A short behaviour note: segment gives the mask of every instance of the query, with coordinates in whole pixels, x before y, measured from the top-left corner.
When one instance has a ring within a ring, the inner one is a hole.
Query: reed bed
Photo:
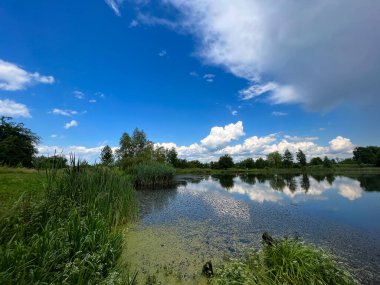
[[[37,203],[32,203],[25,199],[20,200],[17,213],[0,219],[0,284],[128,284],[129,278],[125,279],[121,273],[116,270],[117,261],[120,254],[123,240],[120,231],[116,230],[116,226],[132,220],[136,215],[136,210],[133,187],[129,179],[109,169],[100,167],[90,168],[82,167],[80,162],[73,159],[70,166],[63,170],[52,169],[47,171],[46,194],[44,199]]]
[[[330,285],[334,284],[345,285],[353,285],[358,283],[343,267],[336,262],[334,256],[312,245],[308,245],[298,240],[284,239],[272,246],[265,245],[261,251],[254,251],[250,252],[243,258],[238,260],[234,260],[216,270],[215,283],[220,285],[235,284],[250,284],[273,285],[277,284],[290,285],[302,285],[306,284],[315,285]]]
[[[131,168],[130,172],[134,178],[134,183],[137,188],[148,188],[167,187],[172,186],[175,173],[175,169],[171,166],[163,163],[153,162],[146,162],[137,165]]]

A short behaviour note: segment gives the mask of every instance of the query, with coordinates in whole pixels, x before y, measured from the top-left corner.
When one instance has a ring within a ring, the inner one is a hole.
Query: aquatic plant
[[[134,166],[129,170],[133,177],[136,187],[140,188],[153,187],[162,187],[169,186],[173,184],[173,180],[175,173],[175,169],[170,165],[153,161],[142,163]]]
[[[284,239],[272,245],[264,245],[262,250],[249,252],[244,258],[232,260],[224,266],[216,269],[215,283],[220,285],[235,284],[257,284],[270,285],[279,284],[290,285],[313,284],[329,285],[334,284],[349,285],[358,284],[352,276],[341,266],[336,261],[332,255],[316,247],[294,239]]]

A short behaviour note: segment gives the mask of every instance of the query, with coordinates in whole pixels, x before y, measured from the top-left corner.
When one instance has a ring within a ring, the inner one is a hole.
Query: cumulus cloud
[[[26,105],[22,104],[16,102],[11,100],[6,99],[4,100],[0,100],[0,116],[17,117],[27,117],[27,118],[31,117],[30,112]]]
[[[77,115],[78,113],[77,111],[71,110],[63,110],[58,108],[54,108],[51,112],[52,114],[57,115],[68,116]]]
[[[64,127],[65,129],[69,129],[69,128],[78,126],[78,124],[76,120],[71,120],[71,121],[65,124]]]
[[[327,156],[331,158],[345,158],[352,157],[352,153],[354,146],[349,139],[339,136],[329,142],[329,146],[324,146],[317,143],[318,137],[303,137],[275,134],[271,134],[264,136],[251,136],[247,138],[241,143],[231,144],[231,142],[239,139],[245,135],[243,127],[243,123],[240,121],[234,124],[232,123],[223,127],[212,127],[209,135],[200,141],[200,143],[196,143],[186,146],[179,146],[172,142],[166,143],[158,143],[155,145],[170,149],[174,147],[177,150],[179,157],[191,160],[199,160],[204,162],[215,161],[222,155],[228,154],[232,156],[236,162],[249,157],[253,158],[266,157],[269,153],[277,151],[282,154],[288,149],[294,154],[300,149],[305,153],[307,158],[310,159],[317,156],[322,157]]]
[[[0,59],[0,90],[15,91],[24,89],[28,86],[36,83],[49,84],[54,83],[54,76],[46,76],[42,75],[37,72],[32,73],[28,72],[17,65]]]
[[[243,125],[242,121],[238,121],[238,122],[234,124],[232,123],[223,127],[213,127],[211,130],[209,135],[205,138],[201,140],[202,145],[206,147],[207,148],[211,148],[211,149],[219,147],[224,145],[232,141],[232,140],[236,140],[238,139],[245,134],[243,130]]]
[[[161,50],[158,54],[158,56],[163,57],[167,55],[167,51],[165,50]]]
[[[124,0],[105,0],[106,4],[112,9],[117,16],[121,16],[120,9],[121,5],[123,4]]]
[[[354,102],[367,103],[379,102],[378,92],[380,88],[378,77],[380,73],[380,31],[373,28],[379,25],[378,12],[380,8],[380,2],[368,0],[338,0],[334,1],[324,0],[309,2],[287,0],[283,1],[271,0],[239,0],[235,1],[223,0],[218,1],[210,0],[187,1],[183,0],[161,0],[165,5],[169,5],[178,11],[177,20],[171,27],[187,31],[195,36],[198,42],[197,54],[207,63],[220,66],[235,75],[248,80],[252,85],[239,93],[242,99],[249,99],[268,93],[269,102],[277,104],[284,103],[298,103],[315,110],[323,110],[331,108],[342,102]],[[159,20],[152,24],[160,24]],[[261,78],[270,78],[268,81]]]

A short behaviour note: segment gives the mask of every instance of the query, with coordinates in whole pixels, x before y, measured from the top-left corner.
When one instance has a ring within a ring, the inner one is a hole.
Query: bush
[[[286,239],[277,243],[273,246],[265,245],[263,249],[259,252],[255,251],[248,253],[246,257],[240,260],[233,260],[227,265],[216,270],[216,278],[215,280],[217,284],[255,284],[270,285],[275,284],[292,285],[315,284],[327,285],[332,284],[349,285],[358,284],[351,275],[338,265],[333,256],[311,245],[307,245],[301,241]]]
[[[136,187],[142,188],[149,187],[162,187],[171,186],[173,183],[173,179],[175,174],[175,170],[172,166],[162,163],[152,161],[150,162],[141,163],[130,168],[129,170],[133,177]]]

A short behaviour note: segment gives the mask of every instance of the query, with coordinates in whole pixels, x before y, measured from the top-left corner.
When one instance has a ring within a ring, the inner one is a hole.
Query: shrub
[[[173,179],[175,174],[175,170],[172,166],[162,163],[152,161],[150,162],[141,163],[134,166],[129,170],[133,177],[136,187],[142,188],[147,187],[160,187],[171,186],[173,183]]]

